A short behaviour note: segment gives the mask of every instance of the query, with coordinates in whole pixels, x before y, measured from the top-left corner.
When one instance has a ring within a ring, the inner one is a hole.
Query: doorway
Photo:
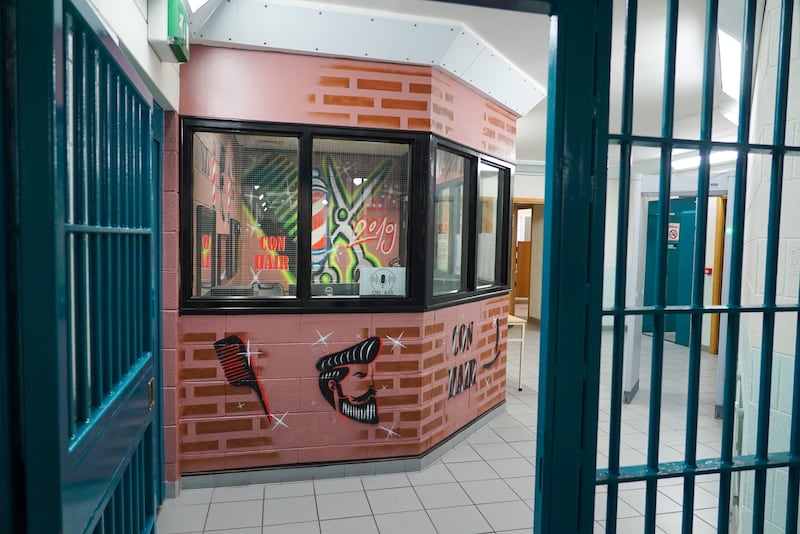
[[[528,321],[532,319],[537,321],[540,317],[541,301],[542,256],[543,214],[543,199],[514,199],[512,218],[512,251],[510,265],[511,273],[510,277],[509,314],[524,318]]]

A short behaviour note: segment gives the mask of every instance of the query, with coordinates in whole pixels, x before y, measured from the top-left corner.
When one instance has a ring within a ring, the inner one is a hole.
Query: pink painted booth
[[[318,309],[221,310],[188,308],[185,302],[231,271],[241,278],[238,286],[246,293],[252,267],[275,274],[271,285],[295,292],[298,283],[286,272],[294,258],[284,237],[262,229],[246,204],[230,203],[231,190],[242,189],[233,198],[243,198],[246,176],[222,163],[225,146],[210,150],[208,171],[199,180],[196,162],[192,212],[182,211],[181,173],[191,172],[191,161],[180,144],[182,117],[435,133],[482,154],[505,161],[514,159],[516,116],[448,75],[427,67],[195,46],[190,63],[181,66],[181,115],[167,114],[165,142],[163,272],[164,413],[167,481],[176,481],[188,474],[400,458],[421,457],[505,400],[508,291],[502,284],[464,300],[420,309],[373,310],[363,305],[350,312],[346,304],[325,312]],[[206,252],[226,247],[257,263],[236,265],[228,257],[206,273]],[[180,241],[183,224],[198,226],[204,209],[215,231]],[[230,236],[241,220],[238,237],[223,245],[212,243],[223,230]],[[492,221],[478,221],[478,235]]]

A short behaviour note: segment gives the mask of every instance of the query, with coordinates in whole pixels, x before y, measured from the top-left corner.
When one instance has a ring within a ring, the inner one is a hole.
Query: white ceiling
[[[461,22],[513,64],[543,87],[547,87],[549,20],[546,16],[498,9],[494,9],[429,0],[314,0],[315,5],[344,6],[358,10],[376,10],[406,17],[438,18]],[[634,133],[644,135],[658,135],[661,129],[661,116],[665,23],[665,2],[661,0],[640,0],[635,70]],[[682,2],[680,8],[676,78],[675,137],[698,138],[701,104],[704,10],[704,2]],[[545,161],[546,98],[518,121],[517,162]],[[615,5],[615,20],[612,56],[610,119],[612,131],[619,127],[620,100],[623,66],[624,11],[626,1],[616,0]],[[716,111],[714,115],[714,140],[731,140],[736,127]]]

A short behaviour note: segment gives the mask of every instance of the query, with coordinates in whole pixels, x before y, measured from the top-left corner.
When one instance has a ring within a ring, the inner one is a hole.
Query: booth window
[[[299,143],[297,137],[219,132],[195,132],[192,136],[192,188],[194,241],[192,297],[291,297],[296,296],[298,191],[298,161]]]
[[[184,118],[181,200],[181,307],[184,312],[206,313],[227,312],[382,311],[421,310],[506,291],[509,233],[510,168],[507,164],[428,133]]]
[[[311,294],[313,298],[367,296],[406,297],[406,285],[409,169],[410,147],[407,143],[377,142],[314,137],[312,155]]]
[[[478,195],[476,225],[477,229],[476,260],[477,288],[489,287],[502,282],[502,272],[498,270],[500,253],[499,247],[502,241],[499,231],[502,225],[500,203],[501,185],[502,181],[501,170],[497,167],[481,162],[478,171]]]
[[[466,289],[465,270],[463,269],[465,262],[463,241],[464,237],[465,191],[465,182],[468,176],[468,161],[466,157],[437,148],[435,174],[434,239],[434,260],[433,295],[439,295],[451,293]]]

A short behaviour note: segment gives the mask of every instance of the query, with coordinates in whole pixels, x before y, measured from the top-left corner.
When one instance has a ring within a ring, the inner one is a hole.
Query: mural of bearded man
[[[324,356],[317,361],[316,368],[320,372],[319,381],[320,390],[327,401],[343,415],[358,422],[373,424],[378,423],[376,392],[374,382],[374,364],[372,363],[380,352],[381,342],[379,337],[371,337],[344,350]]]

